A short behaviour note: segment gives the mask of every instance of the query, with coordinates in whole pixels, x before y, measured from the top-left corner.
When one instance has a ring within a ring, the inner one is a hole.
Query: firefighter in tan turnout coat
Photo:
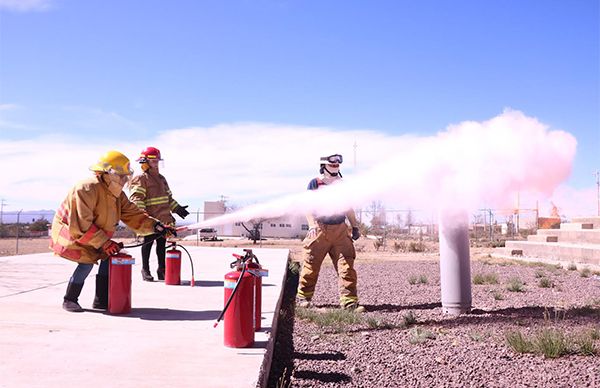
[[[54,216],[51,235],[50,248],[58,256],[79,263],[69,281],[63,303],[63,309],[72,312],[84,311],[77,302],[85,281],[95,264],[101,261],[96,279],[96,293],[93,305],[94,308],[106,309],[108,302],[108,264],[107,257],[120,251],[122,246],[111,239],[119,221],[123,221],[129,227],[139,233],[174,232],[172,228],[163,225],[156,219],[150,217],[129,200],[122,190],[132,173],[129,160],[126,156],[117,151],[109,151],[101,157],[97,163],[89,168],[96,173],[95,175],[76,184],[67,195]]]
[[[327,216],[321,216],[313,214],[307,214],[309,230],[304,241],[304,253],[303,264],[297,293],[298,305],[304,307],[309,307],[314,293],[321,266],[325,256],[329,254],[338,275],[338,280],[340,296],[340,304],[342,308],[362,312],[366,310],[359,305],[357,293],[357,275],[354,268],[355,252],[353,241],[361,237],[354,210],[350,209],[344,213]],[[342,178],[338,167],[343,161],[342,155],[337,154],[320,158],[320,176],[311,180],[308,186],[308,190],[316,190],[324,185],[333,184]],[[346,222],[347,218],[352,229],[350,234]]]
[[[154,147],[148,147],[141,152],[137,160],[141,166],[143,173],[132,178],[130,185],[130,199],[140,208],[166,225],[175,225],[175,220],[171,213],[177,213],[182,219],[188,215],[187,206],[181,206],[174,200],[166,178],[159,173],[159,161],[162,161],[160,150]],[[150,271],[149,260],[153,242],[156,241],[156,254],[158,261],[157,275],[159,280],[164,280],[166,238],[153,234],[144,236],[144,245],[142,245],[142,277],[144,281],[154,281]]]

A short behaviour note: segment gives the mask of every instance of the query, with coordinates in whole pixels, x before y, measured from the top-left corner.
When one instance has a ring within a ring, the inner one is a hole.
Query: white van
[[[217,230],[213,228],[203,228],[198,231],[198,236],[200,240],[205,240],[216,241],[217,239]]]

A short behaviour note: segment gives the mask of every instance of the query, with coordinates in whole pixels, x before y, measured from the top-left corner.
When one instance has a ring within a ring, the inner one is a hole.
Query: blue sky
[[[53,206],[63,194],[37,199],[27,194],[50,181],[64,184],[63,191],[83,174],[102,149],[120,148],[133,157],[145,144],[166,148],[164,175],[172,176],[185,200],[198,202],[226,195],[242,203],[294,191],[315,173],[312,163],[322,153],[344,152],[349,160],[356,141],[358,166],[366,168],[383,158],[377,147],[404,136],[430,137],[456,123],[488,120],[511,108],[537,119],[552,129],[568,131],[578,142],[571,175],[564,183],[563,192],[585,192],[595,212],[593,172],[600,168],[600,2],[590,0],[392,1],[151,1],[0,0],[0,159],[31,165],[20,177],[1,179],[0,196],[21,207]],[[40,176],[30,153],[18,149],[44,146],[48,166],[56,163],[56,177]],[[210,180],[208,173],[217,173],[222,187],[189,186],[190,172],[174,162],[195,168],[198,180]],[[193,131],[204,133],[208,144],[177,143],[176,137]],[[254,177],[242,176],[237,165],[250,158],[260,160]],[[54,161],[51,146],[65,153],[76,147],[71,163]],[[314,134],[314,143],[287,141],[296,132]],[[254,141],[257,133],[280,142]],[[253,195],[235,188],[243,185],[223,182],[243,182]],[[70,165],[69,178],[64,180],[66,165]],[[226,137],[217,135],[225,127]],[[25,184],[37,180],[38,187]]]

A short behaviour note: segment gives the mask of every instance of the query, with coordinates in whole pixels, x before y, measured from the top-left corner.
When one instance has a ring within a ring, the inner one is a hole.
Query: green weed
[[[519,331],[510,331],[504,334],[508,344],[515,352],[520,353],[533,353],[535,350],[533,343],[528,339]]]
[[[585,278],[589,278],[591,276],[591,272],[590,268],[586,267],[584,267],[578,272],[580,272],[580,276]]]
[[[418,284],[426,284],[428,283],[428,279],[426,275],[425,275],[422,274],[417,277],[416,275],[411,275],[408,280],[409,284],[413,285]]]
[[[417,318],[413,312],[411,311],[409,311],[403,315],[403,322],[406,327],[408,327],[417,323]]]
[[[411,329],[409,333],[409,338],[408,340],[410,344],[419,344],[423,343],[429,339],[435,339],[435,334],[432,332],[425,329],[423,329],[419,327],[414,327],[416,328]]]
[[[541,278],[540,279],[538,285],[541,288],[553,288],[554,286],[554,282],[548,278],[544,277],[543,277]]]
[[[564,334],[558,330],[546,328],[540,331],[537,335],[534,341],[535,345],[539,351],[539,352],[543,354],[545,358],[556,358],[569,353],[569,350],[567,340]]]
[[[518,278],[511,278],[507,286],[507,289],[512,292],[525,292],[524,282]]]
[[[333,327],[335,332],[341,332],[349,325],[364,323],[365,319],[362,315],[351,310],[337,309],[328,309],[324,311],[320,311],[309,308],[296,307],[296,316],[301,319],[309,321],[320,327]]]
[[[490,273],[482,274],[484,273],[479,273],[474,275],[472,280],[473,284],[479,285],[486,284],[498,284],[498,279],[496,274],[494,273]]]

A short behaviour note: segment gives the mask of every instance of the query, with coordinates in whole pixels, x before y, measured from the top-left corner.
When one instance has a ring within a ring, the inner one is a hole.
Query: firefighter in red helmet
[[[108,257],[118,252],[123,247],[112,239],[117,224],[121,220],[129,227],[139,233],[175,233],[175,229],[164,225],[154,218],[150,217],[130,202],[122,190],[132,173],[129,160],[124,154],[113,150],[102,155],[96,164],[90,167],[95,176],[82,181],[74,186],[60,206],[54,217],[51,232],[50,248],[55,254],[79,263],[69,281],[63,301],[63,308],[70,312],[80,312],[84,311],[78,303],[78,298],[82,290],[85,280],[93,268],[93,264],[100,263],[96,280],[96,291],[93,308],[107,309],[108,300]]]
[[[143,172],[133,177],[130,183],[130,200],[135,203],[138,207],[167,225],[174,225],[175,223],[172,213],[179,215],[183,219],[190,213],[185,209],[189,206],[181,206],[173,197],[166,179],[159,171],[159,162],[162,160],[160,150],[154,147],[147,147],[141,153],[137,160],[140,164]],[[150,271],[149,259],[153,243],[156,240],[156,254],[158,261],[157,275],[159,280],[164,280],[165,264],[165,254],[166,238],[152,234],[144,236],[144,245],[142,245],[142,277],[144,281],[155,281]]]
[[[314,293],[321,266],[325,256],[329,254],[338,275],[338,279],[340,298],[340,306],[344,309],[348,309],[357,312],[365,312],[364,306],[359,306],[357,292],[357,275],[354,268],[355,252],[353,241],[360,237],[357,220],[353,209],[348,209],[345,213],[326,216],[311,213],[307,215],[309,230],[303,243],[304,247],[304,256],[297,294],[297,302],[299,306],[309,307]],[[340,165],[343,161],[342,155],[336,154],[320,158],[320,176],[310,180],[308,190],[316,190],[325,185],[334,184],[341,180]],[[350,223],[351,233],[346,223],[346,219]]]

